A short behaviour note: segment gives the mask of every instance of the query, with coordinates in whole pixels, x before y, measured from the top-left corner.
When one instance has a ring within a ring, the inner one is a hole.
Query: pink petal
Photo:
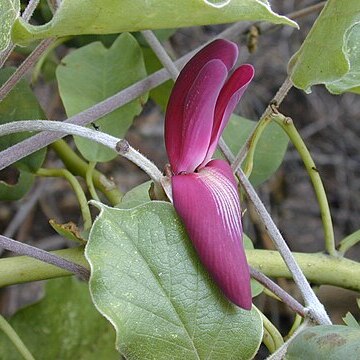
[[[181,72],[175,84],[170,97],[165,118],[165,142],[170,164],[174,167],[181,159],[183,142],[182,135],[184,130],[183,115],[189,91],[193,86],[199,74],[205,65],[211,61],[216,59],[222,62],[225,66],[227,70],[231,69],[237,59],[238,51],[237,46],[233,43],[226,40],[216,40],[205,47],[192,58],[186,65]],[[190,128],[187,133],[191,132]]]
[[[230,117],[254,75],[254,69],[252,65],[244,64],[235,70],[222,89],[216,104],[214,122],[209,149],[203,164],[204,166],[210,160],[217,147],[218,141],[224,129],[228,122]]]
[[[222,160],[214,160],[197,173],[177,175],[172,177],[172,189],[175,209],[183,221],[192,242],[203,264],[226,296],[234,303],[242,308],[249,310],[251,306],[250,276],[242,241],[242,232],[240,207],[236,184],[230,166]]]
[[[222,62],[218,60],[212,60],[205,65],[200,71],[192,86],[189,90],[186,98],[183,110],[183,122],[180,134],[176,134],[180,136],[181,144],[179,156],[176,163],[171,163],[173,172],[177,174],[181,172],[193,172],[203,161],[207,153],[211,136],[211,130],[213,126],[213,121],[216,101],[227,76],[227,72],[226,68]]]

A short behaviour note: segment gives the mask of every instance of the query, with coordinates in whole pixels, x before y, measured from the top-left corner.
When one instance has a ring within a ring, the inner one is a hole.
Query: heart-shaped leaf
[[[110,48],[106,49],[101,42],[95,42],[74,51],[63,59],[56,72],[59,85],[60,94],[68,116],[72,116],[111,96],[146,76],[146,72],[141,49],[134,37],[126,32],[118,37]],[[96,121],[100,131],[108,133],[119,138],[123,137],[131,124],[135,116],[141,112],[143,103],[147,101],[147,94],[140,97]],[[104,146],[80,137],[75,137],[75,141],[79,150],[88,161],[108,161],[117,156],[116,152]]]
[[[184,229],[171,204],[163,202],[150,202],[131,209],[115,209],[96,203],[101,212],[93,225],[85,253],[92,270],[90,285],[93,301],[101,313],[111,321],[117,332],[117,348],[128,360],[135,359],[228,359],[232,358],[251,359],[260,345],[263,332],[261,318],[257,310],[245,311],[230,303],[221,293],[202,266]]]
[[[360,35],[360,1],[356,0],[339,1],[337,0],[328,0],[323,10],[302,45],[299,51],[294,55],[289,64],[289,72],[294,85],[299,88],[309,92],[312,85],[319,84],[325,84],[329,91],[338,94],[346,91],[350,91],[360,93],[360,47],[359,43]]]
[[[120,0],[116,1],[112,0],[62,0],[59,8],[51,21],[45,25],[37,26],[27,24],[20,19],[15,22],[12,33],[13,40],[19,44],[27,43],[33,40],[47,37],[86,34],[103,34],[150,29],[156,29],[184,27],[198,25],[225,23],[243,20],[257,20],[268,21],[279,24],[285,24],[296,27],[296,23],[289,19],[273,12],[267,0],[233,0],[221,1],[189,0],[176,1],[160,0],[136,0],[128,1]]]
[[[115,334],[109,323],[97,312],[91,301],[87,285],[74,278],[67,277],[48,281],[46,285],[46,296],[39,302],[20,310],[10,319],[10,323],[35,358],[40,360],[51,359],[71,360],[75,359],[79,360],[118,359],[119,357],[114,345],[115,339]],[[4,334],[0,332],[1,359],[12,360],[22,360],[23,358]]]

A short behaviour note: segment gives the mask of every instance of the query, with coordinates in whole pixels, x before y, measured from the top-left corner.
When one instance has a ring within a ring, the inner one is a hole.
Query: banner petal
[[[178,76],[170,97],[165,117],[165,143],[170,163],[173,167],[179,161],[182,147],[182,140],[181,136],[184,126],[183,121],[184,111],[189,92],[204,66],[211,61],[218,60],[225,66],[228,72],[233,67],[238,55],[238,49],[236,45],[230,41],[219,39],[211,43],[198,52],[185,66]]]

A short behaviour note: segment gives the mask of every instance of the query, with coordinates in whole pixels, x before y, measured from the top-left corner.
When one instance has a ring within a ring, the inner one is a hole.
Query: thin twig
[[[27,22],[28,21],[29,21],[34,11],[38,5],[40,1],[41,0],[30,0],[21,17],[22,17],[23,20]]]
[[[4,236],[0,234],[0,246],[8,250],[20,255],[25,255],[66,270],[73,273],[77,275],[81,278],[86,281],[89,279],[90,274],[88,270],[82,266],[69,261],[56,255],[50,253],[38,248],[25,244]]]
[[[256,269],[250,266],[250,272],[251,276],[268,289],[270,290],[294,311],[303,317],[306,317],[308,310],[278,285],[265,275]]]
[[[157,167],[148,159],[130,146],[126,140],[119,139],[97,130],[93,130],[85,127],[64,122],[45,120],[25,120],[23,121],[16,121],[0,125],[0,136],[27,131],[39,131],[48,130],[56,132],[61,132],[64,136],[69,134],[76,135],[95,141],[117,152],[122,156],[128,159],[134,163],[147,173],[155,182],[160,183],[163,176]]]
[[[162,64],[168,71],[173,80],[177,80],[176,79],[179,73],[178,69],[164,48],[161,43],[155,35],[151,30],[143,30],[145,31],[141,31],[141,33],[144,37]]]
[[[25,360],[35,360],[35,358],[34,358],[29,350],[23,342],[17,333],[12,327],[6,319],[0,314],[0,330],[7,335],[7,336],[12,343]]]
[[[22,78],[26,73],[30,70],[37,60],[52,43],[54,41],[53,37],[42,41],[35,49],[21,64],[16,70],[0,88],[0,101],[2,101],[7,95]]]

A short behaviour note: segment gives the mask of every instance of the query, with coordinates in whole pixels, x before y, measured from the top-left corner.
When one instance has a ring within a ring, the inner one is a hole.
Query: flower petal
[[[204,161],[203,166],[210,160],[215,151],[220,137],[224,129],[228,122],[230,117],[254,75],[254,69],[252,65],[244,64],[237,68],[225,84],[221,91],[216,104],[213,128],[208,152]]]
[[[231,69],[237,59],[238,51],[237,46],[232,42],[225,40],[216,40],[205,47],[192,58],[182,70],[175,84],[170,97],[165,118],[165,142],[170,164],[174,167],[181,159],[183,141],[182,136],[184,127],[183,120],[183,115],[189,91],[193,87],[194,83],[199,76],[199,74],[206,64],[213,60],[219,60],[224,64],[227,70]]]
[[[211,130],[213,126],[213,121],[216,101],[227,76],[227,72],[226,68],[222,62],[218,60],[212,60],[205,65],[200,71],[192,86],[189,90],[185,102],[183,110],[183,123],[181,133],[177,134],[181,139],[180,155],[176,163],[171,163],[172,169],[175,174],[182,172],[193,172],[203,161],[207,153],[211,136]]]
[[[177,175],[172,177],[172,185],[174,204],[176,210],[182,219],[192,242],[202,262],[225,295],[234,303],[242,308],[249,310],[251,306],[251,295],[249,271],[242,242],[242,231],[240,205],[235,180],[229,165],[222,160],[214,160],[197,173]]]

